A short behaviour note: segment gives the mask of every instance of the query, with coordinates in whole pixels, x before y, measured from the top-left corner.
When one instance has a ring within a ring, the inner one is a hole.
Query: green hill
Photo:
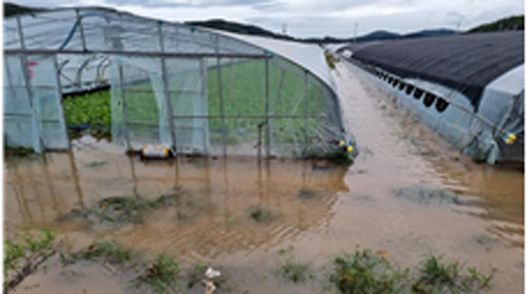
[[[493,22],[480,25],[471,29],[466,32],[468,33],[492,32],[499,31],[522,30],[524,30],[524,18],[523,14],[518,16],[513,16],[497,20]]]
[[[30,7],[24,6],[12,3],[10,3],[6,2],[5,4],[4,2],[4,17],[8,17],[23,14],[38,12],[43,10],[45,9]]]

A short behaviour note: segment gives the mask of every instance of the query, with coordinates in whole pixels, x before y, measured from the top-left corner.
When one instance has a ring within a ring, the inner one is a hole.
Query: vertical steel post
[[[66,123],[63,104],[62,89],[62,87],[58,70],[58,64],[57,55],[53,55],[54,72],[56,73],[56,77],[57,95],[59,101],[58,106],[60,112],[59,119],[64,127],[66,140],[67,140],[67,146],[68,150],[71,149],[71,143],[69,139]]]
[[[225,120],[224,107],[223,87],[222,83],[221,68],[220,57],[218,56],[216,60],[217,68],[217,73],[218,87],[220,103],[220,114],[222,126],[222,137],[223,143],[222,141],[223,149],[223,155],[226,156],[227,154],[227,137]],[[215,50],[216,54],[219,54],[219,39],[218,35],[216,35],[215,46]]]
[[[75,9],[75,11],[79,28],[81,40],[82,48],[83,51],[87,51],[86,44],[86,42],[84,30],[82,22],[82,19],[79,13],[79,9]]]
[[[122,64],[119,64],[118,69],[119,82],[121,95],[123,106],[123,114],[124,130],[126,145],[126,149],[128,152],[131,148],[131,145],[129,136],[128,123],[128,105],[126,97],[126,92],[124,84],[123,71],[123,69]]]
[[[269,87],[270,88],[269,82],[270,84],[269,77],[269,58],[268,56],[265,60],[265,94],[264,92],[265,98],[265,112],[266,132],[265,143],[266,157],[270,159],[271,153],[271,132],[270,111],[271,113],[270,107]]]
[[[177,143],[176,124],[174,123],[173,106],[172,108],[171,94],[169,89],[169,85],[167,72],[166,67],[166,61],[164,55],[160,56],[161,62],[162,78],[163,86],[165,94],[165,97],[167,116],[169,120],[170,133],[173,147],[174,154],[177,154]],[[163,35],[162,34],[162,23],[160,20],[158,23],[158,28],[159,44],[161,52],[165,51]]]
[[[307,117],[308,113],[307,112],[307,108],[309,92],[308,85],[309,87],[308,80],[309,76],[307,70],[304,70],[304,97],[303,106],[304,126],[303,130],[304,140],[304,146],[302,152],[303,156],[305,156],[307,145],[308,147],[308,140],[307,133],[308,121]]]
[[[200,92],[200,108],[204,115],[208,115],[207,108],[208,103],[207,94],[207,69],[204,63],[204,58],[199,59],[201,85]],[[204,117],[205,118],[201,118],[201,122],[203,141],[203,148],[204,154],[209,154],[209,141],[208,122],[208,118]]]
[[[25,53],[21,53],[20,58],[21,65],[21,69],[23,72],[23,76],[25,84],[25,88],[28,96],[30,106],[32,113],[32,126],[34,134],[35,136],[35,132],[38,138],[36,144],[33,141],[33,147],[36,152],[41,152],[44,146],[41,136],[41,131],[39,127],[40,123],[40,118],[38,114],[38,110],[35,108],[34,97],[29,76],[27,57]],[[26,49],[25,43],[20,16],[16,17],[17,22],[17,26],[22,52]]]

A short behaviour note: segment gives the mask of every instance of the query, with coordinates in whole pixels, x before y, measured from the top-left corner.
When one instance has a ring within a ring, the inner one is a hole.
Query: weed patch
[[[493,274],[485,275],[481,273],[476,269],[471,267],[466,270],[464,265],[457,262],[444,262],[441,257],[432,255],[425,259],[422,263],[419,269],[417,279],[412,286],[413,290],[419,293],[475,293],[488,286],[492,278]]]
[[[85,250],[76,255],[76,259],[81,259],[90,261],[101,260],[112,263],[117,264],[121,264],[131,260],[131,252],[121,247],[120,245],[113,241],[104,241],[97,241],[91,245]]]
[[[335,270],[330,279],[341,293],[394,293],[403,292],[409,288],[408,277],[408,271],[395,268],[384,258],[374,254],[367,250],[365,251],[358,251],[351,256],[337,257],[334,262]]]
[[[295,283],[301,283],[313,278],[314,274],[309,264],[305,263],[297,262],[289,260],[278,270],[279,277],[280,276],[286,280]]]
[[[54,243],[55,235],[45,229],[36,235],[26,235],[21,237],[19,241],[15,242],[10,240],[4,241],[4,289],[8,290],[14,288],[23,281],[24,278],[31,274],[43,263],[51,256],[55,254]]]
[[[268,223],[275,219],[276,215],[270,210],[259,206],[254,206],[256,207],[251,207],[248,209],[248,213],[251,219],[258,223]]]
[[[167,293],[174,292],[177,290],[179,271],[179,264],[171,258],[165,255],[161,254],[153,261],[151,265],[146,268],[146,270],[135,279],[135,283],[139,286],[148,286],[156,293]]]
[[[157,209],[170,206],[177,204],[180,196],[179,192],[167,195],[163,195],[154,200],[148,200],[131,196],[117,196],[105,198],[97,203],[94,207],[82,209],[75,208],[67,214],[61,217],[58,221],[65,221],[73,219],[80,219],[88,221],[93,225],[99,225],[108,226],[113,228],[122,226],[128,224],[134,224],[141,223],[146,215]]]
[[[415,270],[407,269],[401,270],[394,266],[382,256],[376,255],[367,250],[357,252],[350,256],[337,257],[334,262],[335,267],[330,279],[340,293],[477,293],[488,286],[494,273],[486,275],[471,267],[465,270],[464,265],[457,262],[446,262],[440,257],[432,255],[423,260]]]

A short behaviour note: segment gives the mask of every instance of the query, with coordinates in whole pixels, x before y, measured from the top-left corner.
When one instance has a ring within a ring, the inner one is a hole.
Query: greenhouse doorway
[[[136,150],[147,144],[163,144],[173,147],[177,153],[208,155],[210,146],[208,119],[207,82],[207,68],[203,59],[197,59],[137,57],[132,58],[115,55],[112,59],[111,71],[112,99],[111,103],[112,123],[112,140],[126,146],[127,150]]]

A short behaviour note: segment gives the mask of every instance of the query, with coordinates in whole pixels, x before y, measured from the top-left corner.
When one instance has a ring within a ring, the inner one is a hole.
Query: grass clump
[[[258,223],[268,223],[275,219],[276,215],[270,210],[259,206],[254,206],[256,207],[251,207],[248,209],[248,213],[251,219]]]
[[[168,256],[161,254],[155,259],[151,265],[147,267],[145,271],[137,277],[135,281],[138,286],[147,286],[151,288],[154,293],[165,293],[176,292],[179,273],[179,264],[174,260]]]
[[[82,260],[93,262],[94,261],[100,261],[107,262],[113,264],[123,264],[132,260],[132,255],[130,251],[124,248],[115,241],[104,240],[100,240],[93,243],[83,250],[70,255],[61,253],[60,257],[64,265],[68,265]]]
[[[475,267],[469,267],[465,272],[465,265],[458,262],[447,262],[443,261],[441,256],[436,256],[432,255],[425,259],[422,263],[419,269],[417,278],[412,287],[415,292],[422,293],[476,293],[488,286],[492,278],[493,272],[487,275],[480,273]]]
[[[355,252],[352,256],[337,257],[334,262],[335,268],[330,280],[341,293],[478,293],[489,285],[494,272],[486,276],[471,266],[466,271],[464,265],[457,262],[446,262],[439,256],[431,255],[422,261],[416,269],[398,269],[382,256],[376,255],[367,250]]]
[[[47,259],[55,253],[54,245],[55,235],[47,230],[43,230],[37,235],[26,235],[16,242],[8,240],[4,241],[4,288],[6,292],[13,289],[23,281],[28,276],[38,269],[40,265],[44,263]]]
[[[402,271],[395,268],[384,258],[376,255],[367,250],[355,252],[353,256],[337,257],[334,262],[335,268],[335,272],[331,275],[330,279],[341,293],[396,293],[403,292],[408,287],[407,283],[408,273],[406,270]]]
[[[113,263],[123,263],[131,260],[131,253],[127,250],[123,248],[117,243],[113,241],[108,241],[104,240],[96,242],[88,247],[86,251],[82,252],[82,258],[86,260],[92,260],[103,259],[106,261]]]
[[[298,262],[293,261],[289,260],[279,269],[278,274],[286,280],[290,281],[294,283],[299,283],[304,282],[314,277],[313,272],[309,264]]]
[[[119,227],[128,224],[134,224],[141,223],[146,215],[150,213],[154,210],[178,204],[180,194],[178,192],[173,194],[163,195],[154,200],[149,200],[140,198],[133,196],[115,196],[106,198],[98,202],[94,207],[82,209],[75,208],[67,214],[61,217],[58,221],[64,221],[72,219],[79,218],[86,220],[95,225],[100,224],[112,227]]]
[[[102,223],[106,222],[111,224],[130,223],[137,223],[143,220],[144,215],[150,208],[149,203],[145,200],[130,196],[118,196],[106,198],[99,202],[93,213]]]
[[[6,276],[12,271],[20,267],[24,262],[32,259],[36,255],[40,255],[52,249],[53,242],[55,238],[54,234],[46,230],[42,230],[39,235],[24,235],[19,242],[16,242],[9,240],[4,241],[4,275]]]

